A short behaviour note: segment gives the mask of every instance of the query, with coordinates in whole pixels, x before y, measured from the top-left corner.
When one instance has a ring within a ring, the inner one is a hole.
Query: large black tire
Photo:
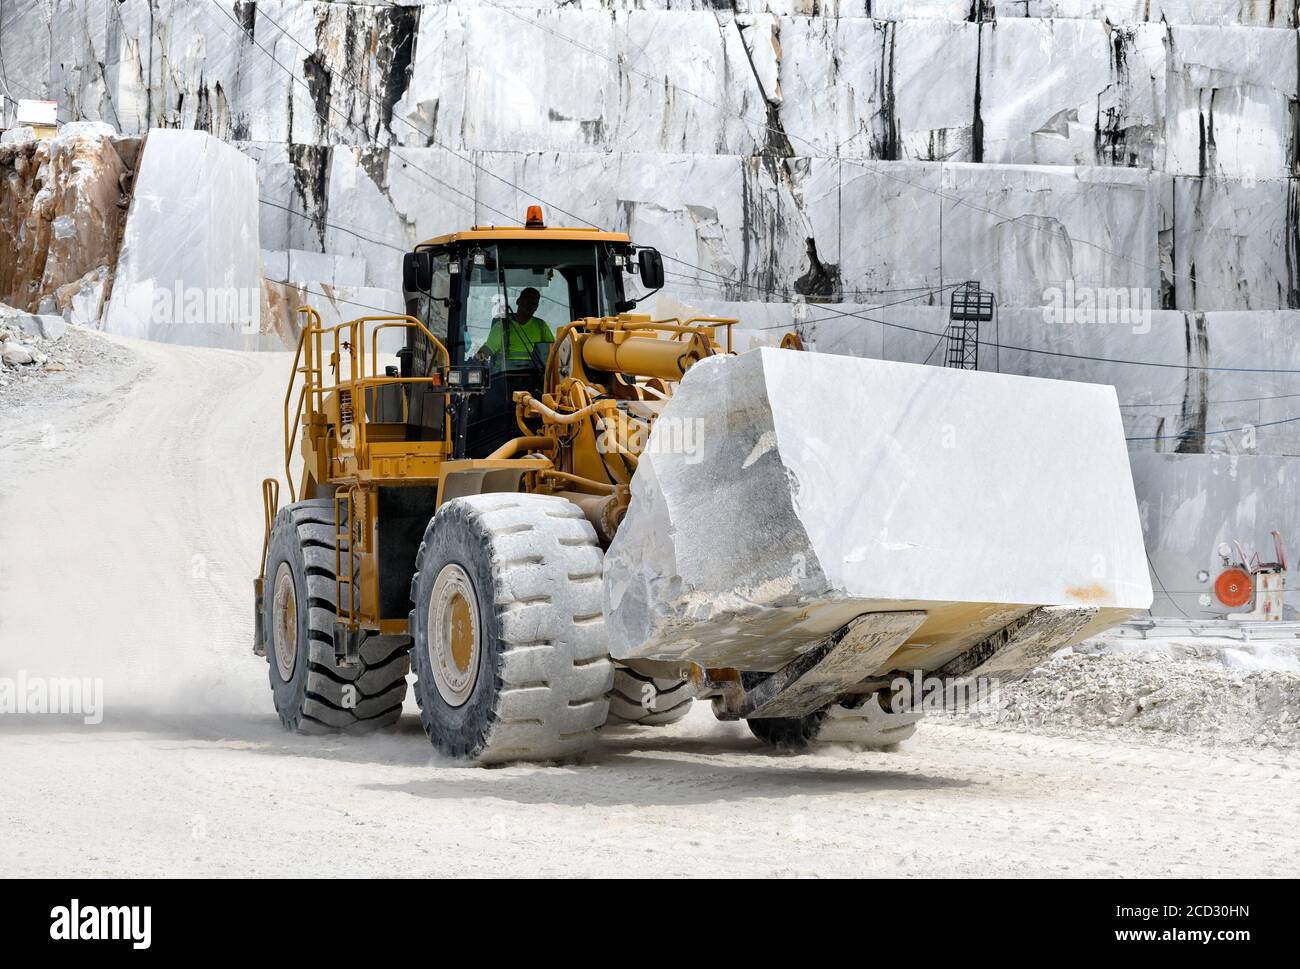
[[[360,646],[361,662],[346,668],[335,663],[333,632],[336,612],[334,500],[320,499],[299,502],[279,509],[269,542],[263,603],[269,673],[275,707],[285,727],[312,734],[338,730],[360,732],[393,725],[399,720],[407,688],[410,637],[370,635]]]
[[[615,671],[612,689],[609,694],[609,711],[607,722],[610,726],[627,724],[646,726],[661,726],[679,721],[689,713],[695,696],[695,688],[689,678],[652,677],[621,666]]]
[[[819,711],[808,716],[796,718],[775,718],[747,719],[746,723],[752,735],[767,745],[782,751],[796,752],[805,750],[815,743],[825,711]]]
[[[411,596],[412,667],[416,675],[415,691],[424,727],[434,746],[449,757],[481,763],[565,760],[590,749],[606,716],[614,669],[607,655],[601,597],[602,554],[593,529],[578,507],[557,496],[505,493],[453,499],[442,506],[426,530],[417,558]]]
[[[767,745],[786,752],[804,751],[815,745],[839,744],[877,750],[892,750],[915,733],[922,712],[895,713],[882,706],[879,694],[864,698],[853,707],[834,704],[806,716],[795,718],[753,718],[745,720],[752,734]],[[747,685],[752,685],[751,677],[764,678],[765,674],[746,674]]]

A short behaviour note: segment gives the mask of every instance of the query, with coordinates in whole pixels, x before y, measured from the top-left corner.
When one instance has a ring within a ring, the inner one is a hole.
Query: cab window
[[[558,330],[575,319],[612,314],[618,297],[616,286],[617,272],[601,247],[593,243],[568,243],[519,241],[475,248],[467,259],[464,330],[464,359],[489,356],[497,366],[501,359],[502,332],[510,333],[510,340],[525,339],[543,344],[536,355],[543,359]],[[537,306],[529,321],[516,319],[527,290],[535,290]]]

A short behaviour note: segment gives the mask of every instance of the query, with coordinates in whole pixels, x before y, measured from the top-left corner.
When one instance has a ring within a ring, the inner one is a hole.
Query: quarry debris
[[[1209,746],[1300,748],[1300,673],[1279,670],[1239,669],[1151,656],[1147,657],[1068,649],[1014,683],[1002,683],[993,695],[957,716],[984,726],[1057,735],[1116,734],[1153,743],[1177,745],[1190,741]]]
[[[15,340],[6,340],[2,354],[3,362],[7,365],[15,367],[36,362],[36,357],[33,350]]]

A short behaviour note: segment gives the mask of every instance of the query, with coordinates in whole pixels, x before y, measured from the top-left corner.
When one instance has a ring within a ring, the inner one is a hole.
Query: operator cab
[[[460,413],[451,415],[457,457],[482,458],[519,434],[512,395],[519,390],[541,395],[547,361],[558,332],[573,320],[618,315],[636,304],[625,295],[623,272],[639,272],[644,290],[655,291],[662,285],[662,263],[656,250],[635,248],[626,234],[587,229],[545,228],[539,206],[532,206],[525,227],[482,227],[425,241],[404,258],[404,285],[408,314],[418,319],[448,348],[453,367],[483,368],[486,391],[466,398]],[[419,439],[441,439],[447,404],[447,395],[417,387],[410,401],[410,427]],[[400,353],[402,376],[431,376],[439,365],[438,353],[421,332],[409,328],[406,348]]]

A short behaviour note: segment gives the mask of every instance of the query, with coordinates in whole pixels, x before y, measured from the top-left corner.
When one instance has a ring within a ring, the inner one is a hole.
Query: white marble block
[[[737,357],[713,357],[692,368],[657,423],[633,481],[633,501],[605,559],[606,622],[614,658],[642,657],[771,670],[863,612],[923,608],[931,616],[912,638],[936,662],[958,653],[974,631],[987,634],[1036,605],[1097,606],[1096,629],[1150,605],[1151,589],[1120,416],[1112,387],[759,348]]]
[[[151,130],[141,152],[112,293],[105,317],[105,331],[131,336],[200,346],[256,347],[262,319],[262,269],[259,239],[257,167],[251,158],[202,131]]]

